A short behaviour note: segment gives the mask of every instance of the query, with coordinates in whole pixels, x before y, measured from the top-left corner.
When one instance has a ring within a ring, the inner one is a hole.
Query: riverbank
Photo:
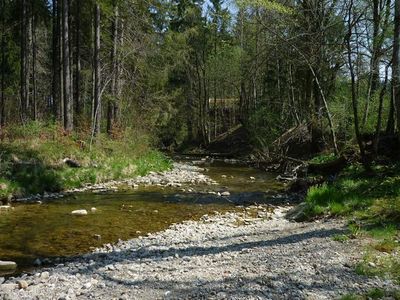
[[[284,216],[288,208],[280,207],[257,206],[247,208],[240,212],[205,216],[199,221],[189,221],[174,225],[164,231],[96,249],[95,253],[90,253],[50,268],[43,269],[37,273],[9,279],[0,286],[0,295],[9,299],[92,299],[203,299],[330,299],[350,294],[364,294],[377,287],[389,291],[396,289],[396,284],[391,281],[375,277],[371,278],[356,274],[354,266],[363,254],[364,241],[339,242],[334,238],[346,231],[345,222],[338,220],[333,220],[303,223],[295,223],[287,221]]]
[[[43,197],[57,197],[60,192],[98,185],[105,182],[119,181],[145,175],[151,172],[160,172],[171,169],[172,163],[166,156],[152,149],[150,140],[146,134],[138,129],[134,130],[127,130],[117,133],[115,137],[100,136],[93,140],[89,132],[84,132],[67,135],[61,128],[56,125],[32,122],[25,125],[17,126],[10,126],[3,129],[0,147],[0,199],[3,203],[29,196],[34,200],[38,200]]]

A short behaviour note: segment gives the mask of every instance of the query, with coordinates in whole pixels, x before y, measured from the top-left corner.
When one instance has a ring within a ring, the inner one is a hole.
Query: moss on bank
[[[147,135],[139,131],[127,130],[118,134],[118,138],[110,138],[106,136],[101,136],[93,140],[88,132],[84,132],[67,135],[59,126],[33,122],[23,126],[10,126],[3,131],[0,147],[0,198],[7,199],[10,195],[19,196],[31,194],[41,194],[45,192],[54,192],[81,186],[85,184],[91,184],[143,175],[151,171],[162,171],[171,168],[171,162],[166,156],[152,149]],[[71,168],[62,161],[66,158],[77,161],[82,166],[78,168]]]
[[[346,242],[352,238],[365,238],[368,245],[365,250],[366,253],[362,261],[357,264],[355,271],[360,274],[374,276],[380,276],[393,279],[400,284],[400,166],[397,162],[389,166],[375,165],[372,173],[365,173],[360,165],[349,166],[339,177],[335,178],[329,183],[325,183],[319,186],[310,187],[305,200],[307,204],[306,213],[309,218],[321,216],[341,216],[347,218],[349,223],[349,231],[347,235],[334,237],[337,241]]]

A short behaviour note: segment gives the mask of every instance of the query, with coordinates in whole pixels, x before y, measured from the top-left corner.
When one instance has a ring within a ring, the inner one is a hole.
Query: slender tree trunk
[[[114,122],[118,124],[119,122],[120,124],[120,107],[121,95],[122,81],[121,76],[122,62],[120,52],[117,48],[121,49],[123,47],[124,37],[124,25],[123,20],[118,18],[119,19],[120,29],[118,37],[119,37],[117,44],[116,61],[116,98],[114,104]]]
[[[393,95],[394,101],[397,120],[397,129],[399,132],[399,138],[400,136],[400,0],[395,0],[395,6],[394,29],[393,52],[393,56],[392,60],[393,64],[392,69],[392,77]]]
[[[64,126],[64,119],[65,115],[64,110],[65,105],[64,104],[64,94],[65,86],[64,88],[65,83],[64,76],[64,63],[63,59],[64,55],[64,51],[63,32],[62,34],[63,28],[63,1],[67,0],[57,0],[58,12],[58,41],[59,49],[58,54],[59,60],[58,71],[59,93],[59,102],[57,103],[58,107],[58,119],[61,125]]]
[[[94,55],[94,125],[93,132],[96,137],[100,134],[101,120],[101,109],[102,103],[101,105],[100,84],[101,77],[100,66],[100,7],[96,2],[95,6],[94,25],[95,36]]]
[[[81,104],[80,86],[81,86],[81,48],[80,42],[81,38],[81,7],[79,1],[75,1],[75,27],[76,25],[75,32],[75,57],[74,59],[75,63],[74,90],[74,94],[75,122],[78,122],[80,116],[82,111]]]
[[[386,68],[385,69],[385,77],[382,89],[381,89],[379,97],[379,103],[377,121],[377,122],[374,141],[373,146],[375,158],[378,154],[378,151],[380,134],[382,123],[382,118],[383,104],[384,96],[386,91],[388,78],[388,71],[390,64],[387,64]]]
[[[21,17],[20,40],[21,38],[20,45],[20,100],[21,118],[24,123],[26,121],[26,117],[28,100],[28,95],[29,77],[27,73],[28,70],[27,65],[27,24],[28,26],[27,17],[27,9],[26,0],[21,0],[20,5],[21,3]]]
[[[70,78],[71,74],[70,69],[70,52],[69,29],[69,0],[63,0],[63,14],[62,12],[63,26],[63,77],[64,85],[63,83],[64,103],[64,127],[67,132],[71,132],[73,129],[73,110],[71,90],[71,82]]]
[[[290,88],[291,92],[289,98],[290,96],[291,102],[289,99],[289,103],[290,101],[293,108],[292,109],[296,121],[298,125],[300,125],[300,121],[299,116],[297,110],[295,98],[295,94],[293,78],[292,65],[293,64],[289,64],[289,80]]]
[[[118,24],[119,14],[118,7],[119,6],[115,5],[114,10],[114,16],[111,27],[112,33],[112,38],[113,42],[111,54],[112,69],[111,90],[111,98],[108,102],[107,125],[107,133],[110,135],[112,132],[113,126],[115,121],[114,108],[117,101],[117,88],[118,76],[117,71],[118,73],[117,62],[117,55],[118,33]]]
[[[352,16],[353,10],[353,0],[351,0],[350,5],[348,9],[348,18],[347,22],[348,24],[348,28],[347,47],[347,55],[351,80],[351,92],[352,102],[354,121],[354,126],[356,137],[358,143],[361,156],[361,160],[365,168],[369,170],[369,165],[366,159],[365,150],[360,131],[359,123],[358,108],[358,102],[356,88],[356,82],[354,68],[352,58],[352,50],[351,43],[353,24],[352,25],[353,20]]]
[[[0,128],[4,127],[5,123],[5,72],[6,54],[6,50],[5,29],[5,13],[6,9],[5,0],[1,0],[1,77],[0,84],[1,84],[0,91]]]
[[[59,67],[60,69],[59,44],[59,24],[58,17],[59,13],[58,8],[58,0],[53,0],[52,7],[52,106],[51,108],[56,119],[58,115],[58,104],[60,101],[59,97],[60,81],[59,83],[60,75],[59,77],[60,72]]]
[[[37,120],[38,116],[38,111],[37,94],[36,73],[36,58],[37,54],[36,33],[36,22],[34,5],[34,1],[32,1],[31,23],[32,23],[31,27],[32,45],[32,110],[33,108],[32,114],[33,120]]]

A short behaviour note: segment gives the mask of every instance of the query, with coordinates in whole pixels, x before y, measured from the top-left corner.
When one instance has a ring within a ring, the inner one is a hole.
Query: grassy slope
[[[400,164],[394,164],[390,166],[374,166],[374,174],[365,174],[360,166],[354,165],[349,167],[337,178],[331,183],[325,183],[320,186],[310,188],[306,197],[307,213],[310,218],[321,216],[341,216],[347,218],[349,223],[349,234],[335,237],[338,241],[347,242],[352,238],[364,238],[369,242],[364,259],[356,267],[356,272],[360,274],[390,278],[396,280],[400,285]],[[350,295],[348,299],[363,299],[370,298],[379,299],[393,292],[374,290],[371,294],[362,296]],[[393,298],[400,299],[400,292],[389,295]]]
[[[90,145],[90,138],[83,138],[91,135],[87,133],[72,135],[65,135],[61,129],[54,125],[45,125],[36,122],[23,126],[8,127],[3,134],[3,139],[0,145],[0,196],[3,200],[11,194],[20,196],[22,195],[43,193],[44,191],[53,192],[81,186],[88,183],[98,183],[116,179],[129,178],[145,174],[151,171],[162,171],[171,167],[171,162],[162,154],[151,149],[147,136],[142,133],[129,130],[123,133],[116,139],[110,139],[104,136],[100,137]],[[81,168],[70,168],[61,161],[65,158],[77,160],[82,166]]]

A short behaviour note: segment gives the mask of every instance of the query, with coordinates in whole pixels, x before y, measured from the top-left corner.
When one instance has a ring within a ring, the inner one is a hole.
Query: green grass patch
[[[393,279],[400,283],[400,169],[398,163],[390,166],[373,166],[373,175],[365,173],[359,165],[350,166],[333,182],[310,188],[306,196],[307,209],[306,214],[311,218],[319,216],[341,216],[349,219],[349,234],[333,237],[335,241],[343,242],[350,238],[363,237],[369,239],[368,254],[357,266],[356,271],[360,274],[374,276],[381,276]]]
[[[66,135],[61,128],[53,124],[45,124],[37,122],[33,122],[23,126],[11,126],[4,129],[4,137],[0,145],[0,198],[5,199],[11,194],[19,196],[31,194],[41,194],[45,192],[54,192],[81,186],[88,183],[92,184],[144,175],[151,171],[163,171],[171,168],[171,161],[164,155],[152,149],[150,141],[145,133],[130,128],[120,133],[118,138],[110,138],[104,135],[91,141],[89,132],[82,132],[71,135]],[[77,161],[81,164],[81,168],[70,168],[63,161],[66,157]]]
[[[332,161],[333,161],[338,158],[334,153],[328,153],[326,154],[321,154],[317,156],[316,156],[309,160],[310,163],[320,164],[321,163],[326,163]]]
[[[342,300],[359,300],[378,299],[389,299],[400,300],[400,291],[398,290],[387,290],[379,288],[373,288],[366,293],[362,295],[352,294],[345,295],[340,298]]]

